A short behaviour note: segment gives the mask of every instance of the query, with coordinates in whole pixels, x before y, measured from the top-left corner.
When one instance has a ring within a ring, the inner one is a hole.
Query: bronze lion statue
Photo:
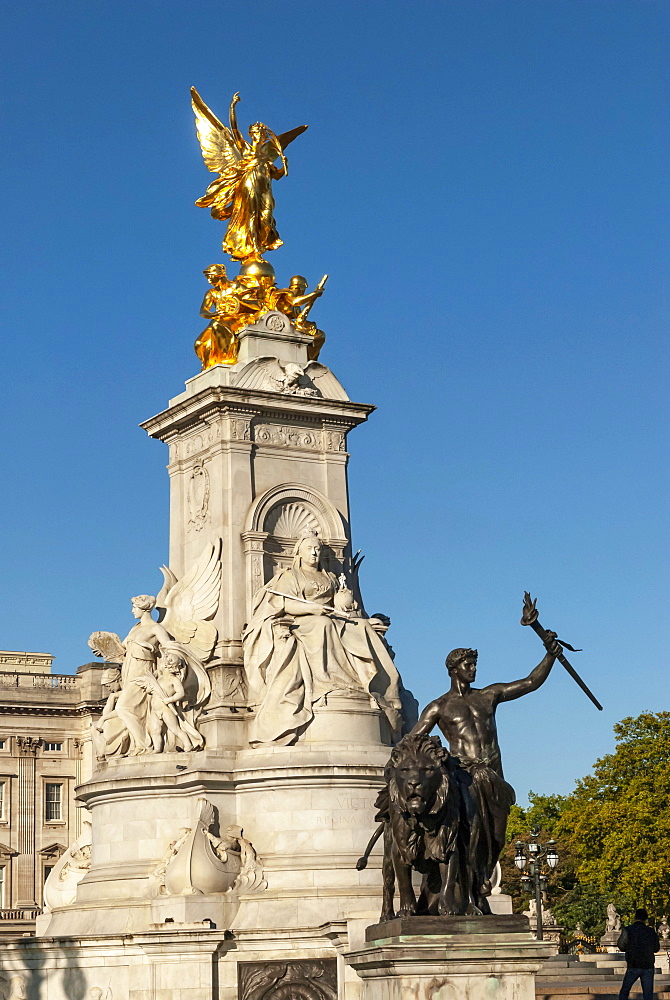
[[[460,798],[453,774],[449,754],[437,736],[406,735],[393,750],[385,771],[386,787],[380,791],[376,804],[376,821],[383,823],[384,844],[382,921],[393,919],[396,881],[399,892],[398,916],[464,914],[468,904],[459,845]],[[412,885],[412,870],[420,872],[423,876],[418,901]],[[370,850],[381,832],[380,828],[357,865],[359,869],[365,867]]]

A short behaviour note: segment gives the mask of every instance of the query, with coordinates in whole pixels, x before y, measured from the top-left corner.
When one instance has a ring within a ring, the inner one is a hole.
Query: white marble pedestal
[[[529,933],[526,918],[520,915],[492,916],[481,917],[418,917],[400,918],[366,928],[366,948],[344,955],[345,961],[363,979],[362,1000],[535,1000],[535,974],[552,950],[546,943],[534,941]]]

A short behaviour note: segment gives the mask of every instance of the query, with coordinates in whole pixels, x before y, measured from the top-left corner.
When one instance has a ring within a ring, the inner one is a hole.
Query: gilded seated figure
[[[194,349],[202,364],[203,370],[219,363],[234,365],[237,361],[239,346],[236,333],[245,326],[252,324],[263,311],[267,284],[274,282],[274,276],[255,273],[259,266],[247,268],[250,273],[243,273],[231,280],[227,276],[225,264],[214,264],[203,272],[212,286],[205,294],[199,314],[210,322],[195,341]]]
[[[326,341],[325,333],[317,327],[316,323],[307,319],[307,314],[316,300],[323,294],[326,275],[312,292],[307,293],[308,284],[307,279],[300,275],[294,275],[290,280],[288,288],[275,289],[271,296],[272,306],[287,315],[298,332],[308,334],[314,339],[307,349],[308,360],[318,360],[320,351]]]
[[[286,745],[293,744],[313,719],[315,703],[332,693],[366,694],[377,703],[386,716],[394,734],[399,737],[401,726],[400,679],[388,649],[375,626],[375,619],[358,618],[356,609],[346,610],[346,602],[338,600],[338,580],[321,566],[322,544],[314,532],[310,532],[299,539],[295,546],[292,567],[278,572],[258,594],[252,618],[243,635],[245,664],[251,695],[257,706],[250,742],[254,744],[276,743]]]

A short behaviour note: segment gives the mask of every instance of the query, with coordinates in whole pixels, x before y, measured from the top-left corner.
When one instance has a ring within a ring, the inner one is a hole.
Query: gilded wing
[[[166,610],[163,625],[175,640],[192,650],[203,662],[210,656],[217,639],[217,630],[210,620],[218,609],[222,571],[221,560],[221,539],[214,544],[208,545],[200,558],[182,580],[171,587],[164,599]]]
[[[241,152],[237,145],[230,129],[222,123],[201,98],[196,89],[191,87],[192,105],[195,115],[196,129],[204,161],[208,169],[213,172],[223,173],[227,168],[238,163],[241,157]]]
[[[270,129],[266,127],[269,137],[264,146],[264,156],[270,162],[274,162],[277,158],[281,158],[284,167],[285,173],[288,173],[288,163],[284,154],[284,150],[288,144],[300,134],[306,130],[308,126],[304,125],[293,129],[279,135],[275,135]]]
[[[296,138],[305,131],[307,130],[308,126],[306,125],[302,125],[297,127],[276,136],[279,144],[284,151],[288,145]]]

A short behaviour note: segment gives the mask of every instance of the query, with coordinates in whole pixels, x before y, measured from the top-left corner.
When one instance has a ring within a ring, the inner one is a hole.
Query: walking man
[[[646,908],[638,908],[635,913],[635,920],[633,924],[624,928],[617,942],[617,947],[625,953],[627,968],[619,994],[619,1000],[628,1000],[631,987],[640,978],[643,1000],[653,1000],[653,986],[655,962],[654,954],[660,950],[659,938],[655,930],[647,925],[648,915]]]

